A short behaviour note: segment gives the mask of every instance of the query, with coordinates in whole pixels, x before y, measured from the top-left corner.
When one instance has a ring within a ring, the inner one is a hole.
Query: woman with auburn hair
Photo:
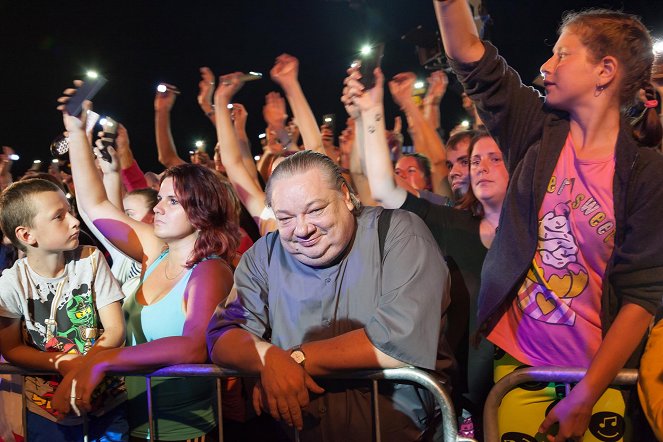
[[[233,283],[231,263],[239,240],[239,233],[227,189],[211,169],[198,165],[184,164],[169,168],[162,178],[152,226],[132,219],[108,201],[101,180],[96,172],[93,155],[84,132],[86,112],[81,113],[81,119],[71,116],[60,106],[70,141],[70,157],[74,182],[85,183],[86,191],[79,194],[79,203],[104,236],[128,256],[142,263],[142,280],[137,292],[126,300],[123,308],[127,325],[126,347],[99,353],[92,363],[69,374],[67,381],[75,385],[70,391],[58,390],[53,405],[65,413],[70,410],[69,396],[80,397],[76,405],[85,411],[93,408],[90,397],[95,388],[108,372],[148,370],[170,365],[204,363],[207,359],[205,341],[206,327],[215,308],[229,293]],[[215,433],[217,425],[213,404],[215,380],[207,378],[167,378],[153,379],[153,404],[159,411],[155,424],[155,434],[149,435],[144,378],[127,376],[129,418],[132,440],[156,439],[174,441],[201,438]],[[70,95],[75,91],[69,88],[64,95]],[[68,97],[59,100],[64,104]]]
[[[569,390],[554,383],[522,386],[506,394],[499,411],[499,430],[502,440],[628,440],[628,422],[623,392],[608,387],[620,369],[638,365],[640,345],[660,301],[663,282],[663,242],[659,239],[663,217],[663,158],[651,148],[661,141],[661,125],[655,115],[658,104],[650,84],[653,58],[651,35],[636,16],[600,8],[565,15],[551,57],[541,66],[546,98],[524,84],[490,43],[480,41],[466,0],[434,1],[446,54],[470,98],[476,103],[480,117],[504,153],[511,178],[500,219],[500,229],[483,265],[478,320],[489,340],[500,349],[495,362],[495,381],[524,365],[586,368],[586,376]],[[622,111],[634,105],[640,88],[646,91],[645,109],[636,121],[629,121]]]

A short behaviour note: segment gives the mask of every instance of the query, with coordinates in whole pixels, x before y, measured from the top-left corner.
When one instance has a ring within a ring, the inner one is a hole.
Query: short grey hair
[[[265,189],[266,201],[266,206],[271,208],[272,204],[272,199],[273,183],[282,178],[287,177],[306,172],[312,169],[318,170],[326,177],[330,187],[342,193],[344,185],[348,190],[353,207],[353,212],[356,216],[361,210],[361,202],[351,186],[347,181],[343,175],[340,167],[327,156],[323,154],[309,150],[305,150],[296,153],[288,157],[277,166],[273,171]]]

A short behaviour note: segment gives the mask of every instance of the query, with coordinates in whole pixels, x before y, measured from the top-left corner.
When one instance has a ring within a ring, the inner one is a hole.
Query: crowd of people
[[[424,98],[415,100],[415,74],[405,71],[387,81],[379,67],[369,74],[353,63],[338,93],[349,117],[336,145],[333,125],[319,124],[299,81],[299,61],[288,53],[278,56],[269,76],[283,91],[268,93],[262,112],[266,127],[260,159],[254,159],[246,130],[247,110],[233,99],[248,77],[239,71],[216,77],[209,68],[201,68],[198,100],[202,113],[216,128],[217,142],[212,156],[202,149],[180,158],[171,131],[171,114],[179,89],[165,84],[154,99],[155,138],[159,161],[166,169],[158,174],[141,170],[132,153],[127,128],[120,124],[113,144],[92,130],[96,116],[88,100],[79,116],[68,114],[66,104],[82,85],[78,81],[58,99],[68,148],[69,174],[55,167],[48,173],[29,172],[12,184],[10,147],[2,150],[0,220],[3,236],[0,288],[0,353],[6,361],[23,368],[55,373],[49,376],[26,376],[23,385],[27,441],[81,441],[85,431],[93,441],[215,441],[222,425],[225,441],[294,440],[294,428],[304,441],[373,440],[371,389],[358,382],[323,378],[337,372],[412,366],[438,374],[455,403],[461,436],[483,441],[483,406],[493,383],[523,366],[586,368],[584,379],[569,388],[555,382],[521,385],[506,395],[498,411],[500,440],[609,441],[663,438],[661,327],[656,315],[663,298],[663,246],[656,238],[663,219],[662,128],[663,56],[655,57],[649,32],[636,16],[601,8],[565,14],[552,55],[541,67],[545,95],[524,84],[489,41],[481,41],[466,0],[437,0],[433,3],[449,64],[464,89],[463,104],[472,123],[443,136],[439,106],[449,81],[444,70],[431,73]],[[381,384],[378,397],[383,441],[441,440],[442,419],[429,393],[410,384]],[[256,379],[234,378],[223,381],[223,422],[218,422],[214,378],[155,378],[152,382],[155,423],[149,428],[145,379],[113,373],[143,372],[170,365],[211,363],[260,375]],[[403,152],[402,118],[388,131],[384,110],[385,88],[402,111],[415,152]],[[638,367],[643,359],[639,389],[610,387],[619,369]],[[0,441],[21,440],[4,427]]]

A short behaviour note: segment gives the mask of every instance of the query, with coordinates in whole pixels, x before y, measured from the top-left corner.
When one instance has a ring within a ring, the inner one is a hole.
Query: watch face
[[[305,357],[304,353],[300,350],[295,350],[290,355],[296,363],[301,364],[305,361]]]

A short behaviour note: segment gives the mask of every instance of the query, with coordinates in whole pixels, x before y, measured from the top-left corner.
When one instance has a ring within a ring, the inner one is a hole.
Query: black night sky
[[[244,104],[249,112],[248,132],[255,149],[258,144],[257,134],[263,131],[262,108],[265,93],[279,88],[267,77],[275,57],[283,52],[291,53],[300,59],[300,81],[318,120],[325,113],[336,113],[340,127],[345,118],[339,98],[345,70],[363,43],[384,41],[386,45],[383,69],[388,77],[405,70],[413,70],[423,77],[412,45],[401,41],[400,36],[418,25],[434,31],[436,25],[431,1],[367,0],[185,1],[20,1],[0,0],[0,96],[3,107],[0,120],[0,144],[13,146],[22,159],[14,166],[14,173],[21,173],[37,158],[49,160],[49,143],[62,129],[62,120],[55,107],[60,92],[88,69],[96,69],[110,80],[95,100],[95,111],[119,120],[128,128],[134,153],[143,169],[160,172],[154,139],[153,100],[156,84],[166,82],[177,85],[182,92],[172,112],[173,134],[180,154],[184,159],[196,138],[206,139],[209,149],[214,143],[214,130],[197,106],[198,67],[208,65],[218,75],[239,70],[264,72],[264,80],[245,85],[235,100]],[[491,39],[524,79],[532,80],[547,57],[556,38],[556,27],[563,11],[593,6],[619,8],[640,15],[654,35],[663,38],[663,5],[661,0],[642,0],[593,2],[578,0],[537,1],[527,0],[483,0],[492,18]],[[449,91],[442,104],[443,126],[452,127],[462,118],[457,92]],[[394,117],[397,110],[386,93],[387,114]]]

